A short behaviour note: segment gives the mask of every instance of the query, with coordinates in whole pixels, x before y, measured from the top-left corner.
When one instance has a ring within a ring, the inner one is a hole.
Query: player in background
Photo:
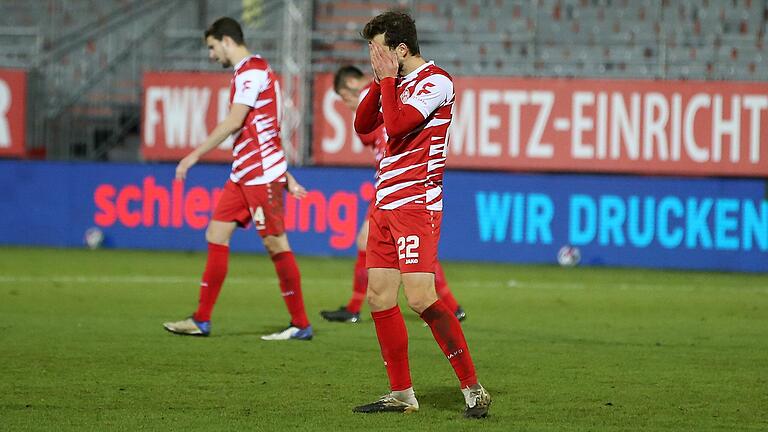
[[[322,311],[321,316],[329,321],[357,323],[360,319],[360,310],[366,295],[368,280],[368,272],[366,266],[366,248],[369,224],[367,220],[376,201],[372,201],[356,239],[358,254],[354,267],[353,292],[348,304],[334,311]],[[341,98],[344,104],[354,112],[357,108],[360,100],[367,92],[371,80],[356,66],[349,65],[339,68],[334,77],[334,90]],[[447,283],[442,267],[438,261],[435,270],[435,282],[437,294],[450,310],[454,311],[457,318],[461,321],[467,317],[464,310],[456,301]],[[377,167],[379,162],[383,157],[387,139],[385,128],[383,124],[371,134],[358,135],[363,145],[371,148],[374,153]]]
[[[253,222],[274,264],[283,298],[291,317],[288,327],[273,334],[262,336],[263,340],[310,340],[314,333],[306,315],[302,295],[300,273],[284,230],[284,192],[286,188],[299,199],[307,193],[287,171],[287,165],[280,138],[279,111],[279,88],[274,74],[266,59],[250,53],[245,44],[241,27],[233,18],[217,19],[205,32],[205,40],[209,50],[209,57],[226,68],[235,67],[230,90],[230,113],[215,128],[201,145],[180,161],[176,169],[176,179],[184,180],[189,170],[203,155],[215,148],[231,135],[234,137],[232,170],[207,229],[208,257],[201,283],[198,308],[192,316],[180,321],[163,323],[165,329],[176,334],[208,336],[211,330],[211,314],[227,273],[230,238],[237,227],[246,227]]]
[[[390,385],[390,392],[374,402],[356,407],[352,411],[365,413],[418,411],[419,405],[412,386],[408,356],[408,337],[405,323],[397,301],[401,281],[409,305],[430,327],[435,339],[452,366],[459,381],[466,405],[464,415],[471,418],[487,417],[491,401],[490,395],[479,383],[461,325],[453,313],[436,295],[434,277],[442,213],[442,184],[454,98],[453,82],[449,74],[431,62],[426,62],[420,54],[415,23],[408,14],[392,11],[377,16],[366,24],[361,34],[368,42],[374,81],[356,110],[355,129],[359,134],[370,134],[383,124],[388,134],[384,157],[380,162],[377,177],[375,206],[369,219],[369,233],[366,252],[369,271],[368,300]]]

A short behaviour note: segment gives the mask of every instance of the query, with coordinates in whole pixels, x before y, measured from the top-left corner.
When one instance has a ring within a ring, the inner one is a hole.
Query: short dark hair
[[[206,39],[210,36],[217,40],[221,41],[224,36],[229,36],[233,41],[239,45],[245,45],[243,33],[241,26],[235,19],[228,17],[223,17],[218,19],[214,22],[206,29],[205,34]]]
[[[375,17],[367,23],[361,32],[361,36],[367,40],[372,40],[376,35],[384,33],[385,37],[385,45],[391,48],[397,47],[400,43],[404,43],[408,48],[412,55],[418,55],[420,53],[415,22],[411,16],[404,12],[400,11],[388,11]]]
[[[351,65],[347,65],[342,67],[335,73],[334,78],[334,89],[337,94],[340,90],[347,87],[346,84],[346,80],[350,78],[361,78],[365,75],[360,69],[355,66]]]

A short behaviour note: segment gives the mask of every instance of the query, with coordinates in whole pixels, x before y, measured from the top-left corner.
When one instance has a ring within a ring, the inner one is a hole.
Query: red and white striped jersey
[[[230,104],[238,103],[251,107],[240,130],[233,135],[233,155],[234,159],[230,176],[231,181],[246,185],[258,185],[284,181],[287,164],[281,143],[279,117],[279,86],[274,73],[266,60],[255,54],[244,59],[236,65],[230,88]]]
[[[389,137],[384,156],[379,163],[376,190],[376,207],[387,210],[398,208],[417,208],[438,211],[442,211],[442,185],[444,168],[447,154],[448,132],[452,117],[452,109],[454,101],[454,90],[451,76],[431,61],[396,81],[397,89],[398,103],[416,108],[425,120],[412,131],[400,138]]]

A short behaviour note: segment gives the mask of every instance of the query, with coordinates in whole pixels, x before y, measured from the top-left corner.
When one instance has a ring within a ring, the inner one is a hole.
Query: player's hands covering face
[[[398,58],[396,53],[376,43],[369,42],[369,51],[371,63],[375,78],[378,81],[384,78],[391,77],[396,78],[399,68]]]

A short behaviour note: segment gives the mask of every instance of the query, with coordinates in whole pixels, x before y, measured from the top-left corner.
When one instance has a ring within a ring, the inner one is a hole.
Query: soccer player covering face
[[[176,169],[176,178],[182,180],[203,155],[216,147],[232,134],[234,140],[232,169],[207,230],[208,256],[201,283],[198,308],[192,316],[181,321],[164,323],[164,329],[177,334],[208,336],[211,330],[211,314],[227,273],[230,238],[237,227],[246,227],[253,222],[275,267],[282,295],[291,317],[290,324],[284,329],[273,334],[262,336],[263,340],[311,340],[313,333],[304,308],[299,270],[285,234],[283,207],[285,188],[299,199],[307,193],[287,171],[286,159],[281,145],[278,107],[279,89],[273,72],[266,60],[250,53],[245,45],[240,25],[232,18],[220,18],[204,32],[210,58],[227,68],[235,68],[230,90],[230,113],[215,128],[201,145],[180,161]]]
[[[354,412],[414,412],[419,408],[411,380],[408,356],[408,337],[403,317],[397,303],[399,286],[402,281],[408,304],[430,327],[434,337],[456,373],[466,403],[465,416],[475,418],[487,416],[492,398],[479,383],[461,325],[450,309],[436,296],[434,275],[441,224],[442,207],[442,180],[447,151],[447,136],[454,100],[453,82],[449,74],[431,62],[427,63],[420,55],[415,25],[411,16],[398,12],[387,12],[372,19],[361,32],[368,41],[374,81],[356,111],[355,128],[358,134],[370,134],[383,124],[389,136],[377,175],[375,207],[370,216],[366,256],[369,280],[367,296],[390,385],[390,392],[374,402],[354,408]]]
[[[366,266],[366,250],[369,227],[368,217],[375,203],[373,199],[357,237],[358,256],[355,264],[353,282],[353,293],[347,305],[332,311],[322,311],[321,316],[329,321],[356,323],[360,321],[360,310],[366,295],[368,280],[368,272]],[[359,68],[350,65],[339,68],[334,77],[334,90],[341,98],[345,105],[353,111],[357,109],[360,99],[366,95],[371,81]],[[462,307],[456,301],[447,283],[441,266],[438,261],[435,270],[435,285],[438,296],[460,321],[466,319],[466,314]],[[358,135],[363,145],[373,150],[377,165],[384,156],[387,139],[386,131],[383,124],[371,133]]]

